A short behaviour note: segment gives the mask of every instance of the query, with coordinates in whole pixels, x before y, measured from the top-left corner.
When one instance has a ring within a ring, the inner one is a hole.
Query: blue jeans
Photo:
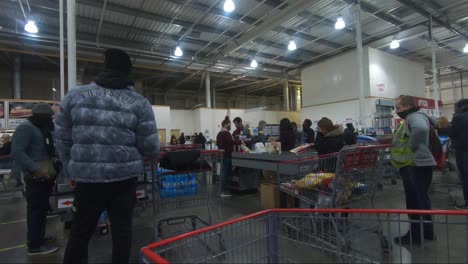
[[[220,193],[224,193],[226,190],[226,188],[227,182],[231,175],[232,169],[232,162],[231,158],[225,158],[227,157],[223,158],[221,170],[220,181]]]
[[[459,173],[460,180],[462,184],[463,193],[465,204],[466,207],[468,204],[468,152],[464,151],[458,151],[457,149],[456,154],[456,161]]]
[[[45,235],[46,227],[46,214],[50,207],[49,200],[53,190],[54,182],[51,181],[47,182],[39,182],[28,180],[26,183],[27,216],[27,243],[29,249],[37,249],[43,244],[43,240]]]
[[[400,174],[402,177],[406,201],[406,208],[408,209],[431,210],[431,202],[428,193],[432,181],[433,171],[433,167],[429,166],[424,167],[408,166],[406,167],[400,168]],[[419,238],[421,233],[420,232],[420,215],[409,215],[410,220],[412,220],[411,227],[413,238]],[[424,223],[423,228],[425,237],[429,237],[433,236],[433,230],[432,217],[429,215],[424,215],[422,219],[429,222]]]

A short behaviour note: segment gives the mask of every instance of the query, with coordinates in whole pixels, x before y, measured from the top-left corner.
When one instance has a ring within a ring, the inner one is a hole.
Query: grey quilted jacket
[[[90,84],[78,87],[68,92],[61,102],[61,110],[55,119],[55,134],[56,146],[60,159],[64,166],[64,174],[77,182],[102,183],[120,181],[138,176],[143,170],[143,156],[156,157],[159,152],[159,143],[156,123],[153,111],[150,103],[130,86],[123,89],[114,89],[104,88],[94,83]]]

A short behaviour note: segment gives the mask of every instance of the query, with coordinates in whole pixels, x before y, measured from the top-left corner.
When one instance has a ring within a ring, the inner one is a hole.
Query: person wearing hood
[[[407,209],[431,210],[431,202],[428,193],[432,181],[433,167],[437,164],[430,149],[430,133],[431,127],[435,127],[436,121],[424,114],[417,105],[413,97],[409,96],[400,96],[396,103],[396,111],[399,117],[403,120],[393,137],[393,146],[391,150],[393,166],[398,169],[402,179],[405,192],[406,204]],[[421,216],[417,215],[409,215],[409,219],[412,220],[409,231],[405,235],[395,238],[395,243],[409,244],[410,243],[421,243],[421,232],[425,240],[434,240],[435,238],[431,216],[427,215],[421,217],[425,220],[421,230],[420,221]]]
[[[52,175],[49,167],[50,161],[56,158],[56,153],[53,135],[54,127],[53,118],[54,112],[50,105],[46,103],[38,103],[32,110],[32,116],[20,124],[16,129],[13,138],[11,148],[11,154],[14,160],[18,165],[24,175],[25,187],[25,195],[27,203],[27,255],[43,255],[55,252],[59,249],[49,244],[54,238],[46,235],[47,212],[50,208],[49,199],[52,193],[56,175]]]
[[[279,140],[281,144],[281,151],[287,152],[295,147],[295,143],[296,143],[294,130],[292,125],[289,119],[287,118],[283,118],[280,122],[280,133]]]
[[[452,119],[452,126],[449,132],[449,134],[454,143],[457,167],[459,172],[459,176],[462,182],[464,201],[464,205],[460,206],[457,206],[457,209],[461,209],[468,210],[468,133],[467,135],[468,127],[468,99],[463,99],[458,101],[455,105],[455,113]]]
[[[344,140],[346,145],[352,145],[356,144],[357,140],[357,138],[355,134],[355,129],[352,123],[347,123],[346,126],[347,127],[344,131]]]
[[[144,156],[153,159],[159,155],[159,141],[154,113],[150,102],[134,90],[130,76],[132,69],[131,59],[123,50],[109,49],[105,51],[105,71],[97,75],[95,81],[90,84],[70,89],[66,96],[62,99],[60,111],[55,119],[56,127],[55,134],[59,156],[64,166],[62,172],[71,179],[70,185],[75,188],[74,207],[74,218],[63,262],[68,263],[83,263],[87,262],[89,240],[95,231],[96,225],[102,212],[107,209],[112,227],[112,263],[128,263],[130,258],[133,211],[136,200],[137,177],[144,172]]]
[[[318,131],[315,143],[315,148],[320,156],[321,155],[338,152],[344,147],[344,131],[342,125],[334,125],[332,121],[328,118],[324,117],[318,122]]]

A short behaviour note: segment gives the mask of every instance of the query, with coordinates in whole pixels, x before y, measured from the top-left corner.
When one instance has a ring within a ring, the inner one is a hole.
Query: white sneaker
[[[28,253],[26,253],[30,256],[39,255],[44,255],[53,253],[57,251],[58,251],[59,248],[57,247],[41,246],[40,248],[34,249],[28,249]]]
[[[224,192],[225,193],[221,193],[220,196],[223,197],[231,197],[232,195],[230,193]]]

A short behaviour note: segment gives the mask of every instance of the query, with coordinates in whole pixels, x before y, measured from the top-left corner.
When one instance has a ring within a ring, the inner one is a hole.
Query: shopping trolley
[[[439,211],[351,209],[273,209],[238,218],[148,245],[141,250],[140,263],[468,263],[468,211]],[[422,237],[413,237],[406,243],[402,243],[402,237],[408,230],[409,226],[420,226],[423,233],[426,223],[422,220],[409,220],[408,215],[420,216],[425,215],[431,216],[431,223],[437,232],[437,240],[426,240]],[[292,235],[288,229],[291,221],[306,228]]]
[[[155,235],[155,240],[197,229],[201,226],[209,226],[212,222],[211,206],[215,204],[214,193],[213,175],[216,165],[222,158],[224,152],[217,150],[199,150],[198,166],[181,170],[169,170],[156,167],[154,162],[150,165],[152,189],[153,214]],[[207,208],[207,219],[195,214],[192,210],[198,208]],[[156,163],[169,153],[167,151],[161,153]],[[183,150],[170,150],[181,152],[187,150],[187,147]],[[195,149],[189,148],[190,152]]]
[[[366,200],[368,197],[373,207],[374,191],[380,182],[381,175],[378,164],[384,160],[384,152],[388,145],[370,145],[366,146],[352,146],[344,148],[339,152],[305,159],[283,162],[278,165],[279,183],[280,190],[305,202],[318,208],[327,208],[346,207],[356,201]]]
[[[448,201],[449,205],[456,206],[459,194],[461,197],[461,186],[460,179],[458,173],[455,159],[455,155],[451,140],[449,137],[443,136],[439,136],[446,159],[445,163],[443,168],[437,169],[433,182],[431,186],[431,191],[435,191],[444,193],[448,195]]]

